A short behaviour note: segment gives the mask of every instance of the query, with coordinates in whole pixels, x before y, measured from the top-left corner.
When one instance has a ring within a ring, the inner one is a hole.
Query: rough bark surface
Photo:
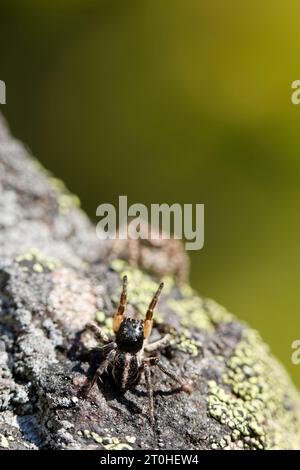
[[[154,341],[168,331],[172,335],[171,345],[162,351],[162,363],[194,382],[194,392],[190,396],[176,391],[170,379],[154,368],[156,425],[152,429],[147,415],[148,403],[144,381],[123,396],[116,390],[109,375],[103,376],[103,382],[95,385],[88,399],[79,399],[79,392],[89,367],[88,347],[95,344],[87,334],[79,335],[86,323],[95,319],[109,332],[120,289],[120,276],[126,271],[129,278],[129,312],[134,315],[143,315],[157,283],[157,279],[139,269],[131,269],[121,260],[107,261],[108,244],[96,239],[95,229],[79,207],[78,200],[65,189],[63,184],[49,174],[30,156],[22,144],[12,138],[2,118],[0,118],[0,447],[10,449],[94,449],[143,449],[300,448],[299,395],[286,373],[272,356],[258,335],[213,301],[201,298],[188,286],[177,286],[173,279],[166,277],[166,288],[158,309],[153,336]]]

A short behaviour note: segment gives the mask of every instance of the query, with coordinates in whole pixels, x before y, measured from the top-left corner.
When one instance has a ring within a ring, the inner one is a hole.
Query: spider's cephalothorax
[[[149,305],[144,321],[124,317],[127,300],[127,276],[123,277],[123,287],[118,308],[113,320],[113,330],[115,334],[114,339],[108,337],[98,326],[93,323],[88,324],[87,326],[103,344],[101,351],[103,352],[104,358],[91,378],[87,380],[83,390],[86,396],[97,379],[106,371],[110,370],[113,378],[118,388],[123,392],[135,386],[138,382],[142,374],[144,374],[149,396],[150,420],[153,424],[154,420],[153,390],[152,388],[150,367],[156,365],[167,375],[180,384],[182,390],[188,393],[191,393],[191,385],[175,374],[164,367],[159,361],[159,356],[146,356],[144,352],[152,352],[167,344],[169,338],[169,334],[154,343],[150,344],[148,342],[152,330],[153,322],[153,312],[156,306],[163,287],[162,282]]]
[[[122,322],[119,329],[116,333],[116,342],[118,349],[125,352],[136,353],[142,349],[144,341],[144,329],[142,321],[129,318],[125,318]]]

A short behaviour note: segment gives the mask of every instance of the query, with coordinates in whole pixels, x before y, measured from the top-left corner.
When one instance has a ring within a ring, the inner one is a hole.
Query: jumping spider
[[[151,424],[154,424],[154,410],[153,389],[151,379],[150,367],[155,365],[163,372],[180,385],[182,391],[188,393],[192,393],[192,386],[181,378],[163,366],[159,361],[159,355],[145,357],[145,352],[152,352],[167,344],[169,338],[169,334],[152,344],[147,343],[151,334],[153,323],[153,312],[156,306],[163,287],[163,283],[160,284],[158,289],[149,305],[144,321],[126,317],[124,316],[127,300],[127,277],[123,276],[123,287],[118,308],[113,319],[113,330],[115,335],[114,339],[110,338],[95,323],[89,323],[87,327],[103,345],[101,348],[104,358],[102,362],[98,366],[91,379],[87,379],[82,391],[83,396],[87,396],[98,377],[99,379],[106,371],[110,370],[115,383],[121,392],[125,392],[130,389],[134,388],[138,383],[143,373],[144,375],[148,393],[149,403],[149,415]]]

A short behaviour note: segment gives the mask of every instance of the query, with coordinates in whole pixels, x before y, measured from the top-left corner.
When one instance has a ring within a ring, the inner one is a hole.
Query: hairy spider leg
[[[171,335],[167,333],[167,334],[158,340],[152,343],[146,344],[145,347],[145,351],[147,352],[151,352],[155,351],[159,349],[163,349],[165,347],[170,343]]]
[[[149,414],[150,422],[153,426],[155,420],[154,417],[154,404],[153,391],[153,387],[151,377],[151,372],[150,367],[148,363],[144,363],[144,368],[145,380],[147,389],[149,405]]]
[[[162,290],[164,285],[165,284],[161,283],[158,288],[149,305],[144,323],[144,336],[145,340],[148,340],[151,334],[153,323],[153,312],[157,304]]]
[[[114,333],[117,333],[120,327],[123,317],[127,301],[127,276],[123,276],[123,286],[120,298],[120,300],[118,308],[113,320],[113,329]]]
[[[80,395],[84,397],[88,397],[87,396],[98,378],[100,378],[100,380],[103,373],[107,371],[108,366],[112,364],[115,354],[116,344],[114,343],[108,343],[110,344],[103,348],[103,350],[107,349],[106,354],[107,354],[105,358],[101,363],[96,369],[93,374],[92,377],[87,378],[81,390]]]
[[[96,339],[100,342],[104,344],[107,344],[111,342],[112,340],[100,327],[93,322],[91,322],[86,325],[85,329],[91,331],[94,335]]]
[[[159,356],[154,356],[148,358],[144,360],[141,367],[141,371],[144,371],[145,380],[147,389],[149,405],[149,416],[151,424],[153,425],[155,420],[154,407],[153,388],[151,376],[151,367],[156,365],[159,369],[176,382],[180,384],[181,390],[188,394],[192,393],[192,384],[185,381],[182,378],[166,368],[159,362],[160,360]]]
[[[187,382],[178,375],[171,371],[161,364],[159,358],[157,358],[153,364],[154,365],[155,365],[165,374],[180,385],[182,391],[183,391],[189,394],[192,393],[192,384]]]

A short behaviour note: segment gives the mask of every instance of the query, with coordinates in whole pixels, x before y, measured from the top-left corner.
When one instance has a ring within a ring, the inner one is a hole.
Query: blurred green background
[[[97,205],[103,202],[117,202],[119,194],[127,194],[130,202],[205,203],[205,249],[192,253],[192,283],[203,295],[212,297],[258,329],[300,386],[300,368],[291,364],[291,342],[300,337],[299,298],[300,253],[299,249],[300,231],[300,106],[291,105],[291,82],[299,78],[299,59],[300,41],[299,28],[300,0],[275,1],[191,0],[48,0],[1,1],[0,6],[0,78],[7,84],[7,105],[1,107],[16,135],[25,142],[46,166],[65,180],[70,189],[80,195],[83,206],[94,219]]]

